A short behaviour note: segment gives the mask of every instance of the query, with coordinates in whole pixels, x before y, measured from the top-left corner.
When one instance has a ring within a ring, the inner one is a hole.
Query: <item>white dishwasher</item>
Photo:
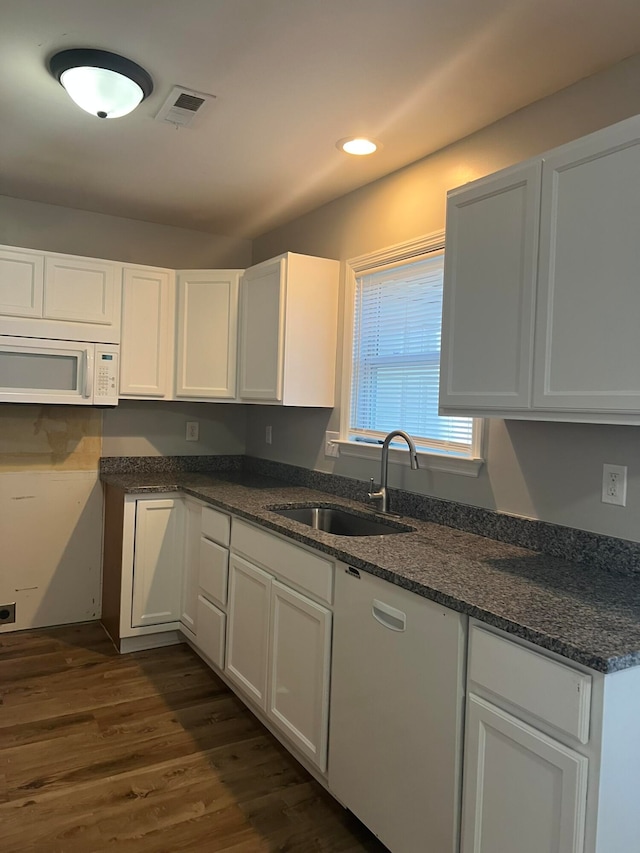
[[[394,853],[454,853],[458,846],[463,727],[465,616],[360,570],[337,564],[333,638],[328,784],[331,791]]]

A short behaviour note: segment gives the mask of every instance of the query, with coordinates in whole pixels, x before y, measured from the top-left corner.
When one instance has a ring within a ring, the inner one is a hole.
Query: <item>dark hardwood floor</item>
[[[122,656],[118,656],[99,623],[91,624],[0,635],[0,850],[4,853],[91,853],[116,850],[120,853],[192,853],[277,851],[386,851],[380,844],[321,788],[186,645]]]

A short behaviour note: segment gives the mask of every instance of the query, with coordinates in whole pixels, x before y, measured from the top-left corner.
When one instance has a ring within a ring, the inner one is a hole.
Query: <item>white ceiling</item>
[[[7,195],[249,239],[302,213],[418,159],[527,104],[640,51],[640,4],[636,0],[113,0],[1,0],[0,21],[0,192]],[[59,49],[96,47],[118,52],[146,67],[154,81],[155,91],[134,113],[121,119],[99,120],[79,110],[45,68],[47,59]],[[212,107],[191,128],[178,130],[153,120],[174,84],[217,95]],[[351,158],[335,149],[337,139],[356,134],[369,134],[383,142],[383,150],[370,158]]]

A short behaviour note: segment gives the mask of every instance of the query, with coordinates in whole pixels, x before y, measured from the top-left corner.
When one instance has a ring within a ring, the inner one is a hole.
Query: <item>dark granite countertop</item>
[[[180,491],[326,553],[335,558],[448,607],[478,619],[601,672],[610,673],[640,664],[640,577],[613,574],[585,565],[580,565],[437,524],[405,517],[397,520],[414,528],[414,532],[386,536],[344,537],[315,530],[271,512],[268,507],[292,504],[318,504],[348,507],[364,514],[372,512],[356,501],[261,476],[244,473],[138,473],[101,475],[103,481],[135,494]]]

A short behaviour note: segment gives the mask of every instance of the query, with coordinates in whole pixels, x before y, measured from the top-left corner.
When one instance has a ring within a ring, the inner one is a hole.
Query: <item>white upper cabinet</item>
[[[117,284],[116,277],[119,270],[114,263],[85,258],[45,256],[43,318],[109,325],[119,324],[120,301],[116,301],[115,296]]]
[[[492,177],[450,194],[447,212],[447,253],[446,257],[443,311],[448,320],[442,329],[440,406],[448,409],[472,407],[528,409],[530,397],[537,254],[537,227],[540,203],[540,164],[526,164],[497,179]]]
[[[176,380],[176,398],[233,400],[236,395],[236,366],[238,299],[238,287],[241,270],[196,270],[179,272],[177,277],[178,301]]]
[[[132,266],[123,269],[121,358],[120,363],[120,397],[143,399],[171,399],[173,390],[174,328],[175,324],[175,273],[170,270]]]
[[[640,412],[640,335],[637,328],[640,315],[640,120],[634,119],[589,137],[545,158],[543,169],[539,286],[533,407],[567,411]]]
[[[24,317],[42,317],[44,274],[44,257],[40,254],[19,249],[1,248],[0,253],[0,314],[5,315]]]
[[[638,271],[640,267],[640,192],[640,116],[567,144],[538,159],[449,193],[440,403],[442,414],[614,423],[640,423],[640,336],[636,333],[640,306]]]
[[[245,270],[241,283],[239,361],[239,398],[244,401],[299,406],[333,407],[335,400],[335,377],[339,272],[339,261],[288,253]]]
[[[121,265],[116,262],[8,247],[0,247],[0,334],[113,343],[120,343],[121,286]]]

